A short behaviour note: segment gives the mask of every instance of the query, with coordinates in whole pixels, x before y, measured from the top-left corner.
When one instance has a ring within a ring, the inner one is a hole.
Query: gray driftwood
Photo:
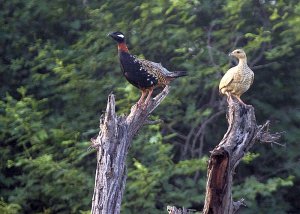
[[[236,167],[255,142],[275,143],[280,137],[280,133],[271,134],[268,132],[269,122],[267,122],[263,125],[258,126],[256,123],[254,108],[249,105],[245,106],[240,103],[234,98],[228,100],[229,107],[227,117],[229,126],[228,129],[220,143],[215,147],[211,153],[208,165],[206,192],[205,203],[203,211],[203,214],[234,214],[241,206],[245,206],[244,199],[234,202],[232,196],[233,175]]]
[[[150,100],[149,104],[144,108],[141,106],[134,105],[131,109],[130,115],[124,116],[117,116],[115,110],[115,98],[113,94],[109,95],[105,115],[100,120],[100,131],[96,139],[92,139],[92,147],[97,148],[97,165],[95,177],[95,183],[94,192],[92,200],[92,214],[116,214],[120,213],[121,202],[125,186],[127,176],[126,167],[126,157],[133,138],[134,136],[144,124],[151,124],[154,122],[147,120],[152,111],[159,105],[169,92],[169,88],[167,85],[163,91],[154,98]]]

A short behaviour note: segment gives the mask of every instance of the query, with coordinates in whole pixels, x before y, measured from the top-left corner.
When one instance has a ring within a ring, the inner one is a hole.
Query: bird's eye
[[[241,52],[239,51],[235,52],[239,54]]]

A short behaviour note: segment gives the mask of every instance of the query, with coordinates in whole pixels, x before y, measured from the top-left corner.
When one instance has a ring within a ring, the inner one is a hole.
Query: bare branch
[[[187,138],[188,137],[184,135],[179,132],[172,127],[173,126],[169,124],[168,126],[167,124],[167,127],[171,132],[176,134],[176,136],[177,136],[183,140],[185,141]],[[185,142],[182,143],[185,144]]]
[[[225,113],[225,110],[221,110],[221,111],[215,113],[206,119],[200,126],[196,134],[195,135],[192,145],[193,150],[195,147],[195,145],[200,136],[204,135],[206,129],[209,124],[210,124],[217,118],[224,113]]]
[[[242,206],[246,207],[245,200],[242,198],[241,200],[234,202],[233,203],[233,207],[234,213],[238,210],[239,210],[241,206]]]
[[[208,53],[210,61],[214,67],[217,67],[217,65],[214,60],[214,58],[212,52],[211,39],[211,35],[214,27],[214,23],[212,23],[212,25],[211,23],[207,32],[207,45]]]
[[[232,46],[234,48],[236,48],[238,43],[243,37],[241,34],[236,36]]]
[[[258,54],[255,54],[257,57],[250,62],[249,61],[249,66],[252,67],[262,59],[264,55],[264,53],[266,49],[266,43],[262,43],[262,48],[260,49]]]
[[[284,132],[278,132],[271,134],[269,131],[270,121],[266,121],[265,124],[258,126],[258,130],[256,135],[256,139],[261,142],[264,143],[273,143],[282,146],[286,146],[277,142],[281,137]]]
[[[161,119],[152,121],[147,119],[144,124],[145,125],[154,125],[158,124],[163,123],[163,119],[162,121]]]
[[[269,63],[260,65],[252,66],[251,68],[254,70],[256,70],[264,68],[269,67],[275,63],[273,62]]]

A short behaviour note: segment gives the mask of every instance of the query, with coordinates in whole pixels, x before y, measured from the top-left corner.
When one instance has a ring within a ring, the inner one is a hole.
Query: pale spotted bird
[[[235,96],[241,103],[245,105],[245,103],[241,100],[240,96],[248,90],[252,84],[254,79],[254,74],[252,70],[248,67],[246,53],[241,49],[237,49],[228,55],[238,58],[239,62],[238,65],[229,69],[222,78],[219,85],[219,89],[220,93],[227,95],[228,97],[231,95]]]
[[[142,94],[137,104],[142,104],[147,105],[151,97],[154,88],[159,87],[163,87],[169,84],[173,80],[179,77],[187,75],[185,71],[176,71],[170,72],[159,63],[152,62],[144,59],[140,59],[129,53],[126,43],[124,34],[120,32],[114,32],[109,34],[118,44],[118,53],[122,71],[125,77],[131,84],[135,86],[141,90]]]

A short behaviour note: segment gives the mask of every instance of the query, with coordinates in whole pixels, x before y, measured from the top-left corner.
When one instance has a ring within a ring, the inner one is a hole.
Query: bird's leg
[[[153,92],[153,88],[151,88],[151,90],[150,88],[146,99],[144,103],[144,108],[145,110],[150,100],[151,96]]]
[[[227,102],[232,101],[231,93],[227,91],[226,93],[227,97]]]
[[[137,105],[138,107],[142,105],[143,100],[146,95],[147,91],[145,90],[141,90],[142,93],[140,98],[137,103]]]
[[[241,99],[239,96],[236,96],[236,97],[240,103],[246,106],[247,106]]]

